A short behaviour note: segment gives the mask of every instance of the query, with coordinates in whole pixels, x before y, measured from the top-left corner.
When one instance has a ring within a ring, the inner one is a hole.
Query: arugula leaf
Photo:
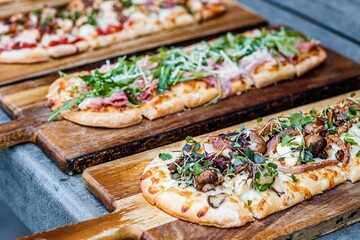
[[[360,157],[360,150],[359,150],[356,155],[356,157]]]
[[[54,111],[47,120],[50,121],[54,120],[58,115],[59,114],[63,111],[70,110],[72,106],[77,105],[81,102],[80,98],[76,98],[72,100],[70,100],[65,102],[63,106],[57,110]]]

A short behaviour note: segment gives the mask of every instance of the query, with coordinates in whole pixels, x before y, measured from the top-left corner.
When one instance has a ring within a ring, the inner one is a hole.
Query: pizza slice
[[[46,61],[49,59],[49,55],[45,48],[44,48],[38,43],[39,33],[38,29],[28,29],[30,30],[25,30],[18,34],[12,37],[5,35],[0,35],[0,62],[5,63],[29,63]]]
[[[309,41],[298,33],[285,28],[265,28],[250,31],[237,35],[229,33],[214,40],[195,44],[184,48],[160,48],[155,52],[139,56],[125,57],[120,58],[116,64],[106,64],[99,69],[90,70],[90,75],[85,77],[86,83],[94,93],[93,97],[108,98],[112,94],[126,90],[125,94],[129,97],[133,108],[139,108],[142,115],[150,120],[181,111],[185,108],[193,108],[207,104],[212,104],[230,96],[240,94],[254,86],[259,88],[286,79],[293,78],[296,74],[296,68],[283,55],[297,57],[299,52],[296,47],[298,43]],[[84,95],[89,93],[84,91]]]
[[[190,1],[186,1],[186,5],[190,11],[191,13],[198,22],[200,22],[213,18],[218,15],[225,12],[226,11],[226,7],[224,3],[222,1],[218,0],[188,0]]]
[[[347,180],[354,182],[359,179],[358,157],[359,115],[359,98],[349,97],[337,105],[324,108],[320,111],[312,110],[308,113],[297,112],[292,114],[271,119],[266,123],[254,128],[246,128],[241,125],[239,131],[223,133],[213,136],[204,136],[201,143],[190,137],[186,137],[186,142],[180,150],[162,153],[147,166],[140,180],[140,184],[143,195],[149,202],[175,217],[195,223],[223,228],[241,226],[250,221],[264,218],[273,213],[283,210],[331,189]]]
[[[360,99],[353,96],[351,96],[343,101],[333,106],[323,109],[320,116],[323,121],[314,126],[316,126],[325,129],[327,133],[326,137],[331,144],[328,148],[329,155],[331,155],[342,162],[342,167],[344,168],[348,178],[352,183],[360,180],[360,140],[360,125],[359,121],[360,111]]]
[[[161,153],[158,158],[154,159],[145,170],[141,178],[141,189],[145,198],[151,203],[154,204],[168,213],[178,218],[204,225],[215,226],[224,228],[241,226],[254,219],[247,205],[239,199],[237,195],[230,191],[223,191],[225,181],[223,174],[219,169],[215,169],[216,165],[212,165],[206,162],[205,158],[217,158],[216,153],[211,143],[204,144],[197,142],[191,138],[187,138],[187,143],[180,152]]]

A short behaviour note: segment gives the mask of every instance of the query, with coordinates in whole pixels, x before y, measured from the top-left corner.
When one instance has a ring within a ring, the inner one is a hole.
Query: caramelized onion
[[[296,174],[300,173],[317,169],[327,167],[325,166],[330,166],[338,164],[338,161],[336,160],[324,160],[324,161],[313,163],[305,164],[292,167],[287,167],[280,165],[279,164],[277,170],[280,172],[287,174]]]
[[[342,161],[343,165],[343,166],[347,166],[348,162],[349,164],[350,157],[350,153],[345,143],[341,140],[339,136],[335,134],[327,134],[325,138],[330,140],[336,144],[340,147],[344,154]]]
[[[280,141],[282,137],[289,134],[294,135],[298,135],[300,134],[299,130],[291,128],[288,128],[284,130],[276,135],[269,141],[267,145],[267,149],[265,155],[265,156],[269,156],[270,153],[275,151],[275,149],[277,145]]]

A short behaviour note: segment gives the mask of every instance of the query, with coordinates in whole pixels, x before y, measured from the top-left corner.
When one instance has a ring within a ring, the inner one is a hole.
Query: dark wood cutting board
[[[0,125],[0,147],[6,147],[23,142],[35,142],[55,161],[60,168],[70,174],[81,172],[87,167],[167,144],[180,140],[189,135],[197,135],[232,125],[267,114],[297,106],[349,91],[360,89],[360,65],[327,49],[328,57],[326,63],[300,78],[283,82],[260,90],[254,89],[239,96],[234,96],[207,107],[200,107],[168,116],[152,121],[144,120],[141,124],[122,129],[111,129],[84,127],[65,120],[48,122],[46,120],[50,114],[50,110],[46,106],[45,96],[49,85],[57,76],[55,75],[6,87],[0,88],[0,100],[3,107],[14,119],[18,118],[18,121]]]
[[[360,182],[354,184],[347,182],[311,199],[284,211],[272,215],[262,220],[257,220],[242,227],[227,229],[221,229],[213,227],[207,227],[182,221],[168,215],[149,203],[142,197],[139,184],[140,177],[146,165],[161,152],[180,149],[184,142],[179,142],[96,166],[85,170],[83,177],[84,182],[93,194],[102,201],[105,206],[113,213],[94,219],[73,225],[28,237],[28,239],[99,239],[175,239],[295,239],[305,240],[320,236],[351,224],[360,221]],[[349,95],[345,94],[337,97],[294,109],[288,110],[285,114],[301,110],[308,111],[312,108],[319,109],[329,104],[333,104]],[[217,131],[212,134],[238,129],[238,125],[229,128]],[[256,120],[243,124],[248,127],[256,126]],[[265,121],[281,114],[274,114],[263,119]],[[359,96],[360,91],[356,91]]]
[[[0,86],[22,80],[39,76],[60,70],[70,69],[87,64],[101,61],[102,60],[115,57],[123,54],[127,54],[164,45],[171,44],[192,39],[198,39],[203,37],[237,29],[248,29],[266,25],[266,21],[262,18],[238,5],[230,0],[225,1],[228,8],[226,13],[219,16],[213,19],[200,24],[190,25],[167,31],[163,31],[153,34],[131,40],[118,43],[111,46],[70,56],[57,59],[52,59],[48,62],[29,64],[0,64]],[[64,1],[59,0],[59,3],[63,3]],[[51,1],[52,4],[57,1]]]

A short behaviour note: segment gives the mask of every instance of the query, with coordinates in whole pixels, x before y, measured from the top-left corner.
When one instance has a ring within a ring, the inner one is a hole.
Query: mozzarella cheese
[[[0,34],[5,34],[9,29],[9,25],[7,25],[2,22],[0,22]]]
[[[298,163],[300,151],[298,150],[292,150],[292,147],[287,144],[284,146],[281,145],[281,143],[279,143],[276,148],[277,153],[275,157],[278,158],[283,158],[284,160],[284,166],[294,166]],[[298,135],[300,136],[295,136],[293,140],[288,143],[295,143],[301,145],[303,145],[304,144],[302,136]]]
[[[351,158],[355,158],[357,154],[360,150],[360,128],[356,125],[354,124],[349,130],[347,134],[346,133],[341,135],[341,139],[344,141],[345,138],[349,138],[353,140],[357,145],[351,145],[351,149],[350,152]]]

